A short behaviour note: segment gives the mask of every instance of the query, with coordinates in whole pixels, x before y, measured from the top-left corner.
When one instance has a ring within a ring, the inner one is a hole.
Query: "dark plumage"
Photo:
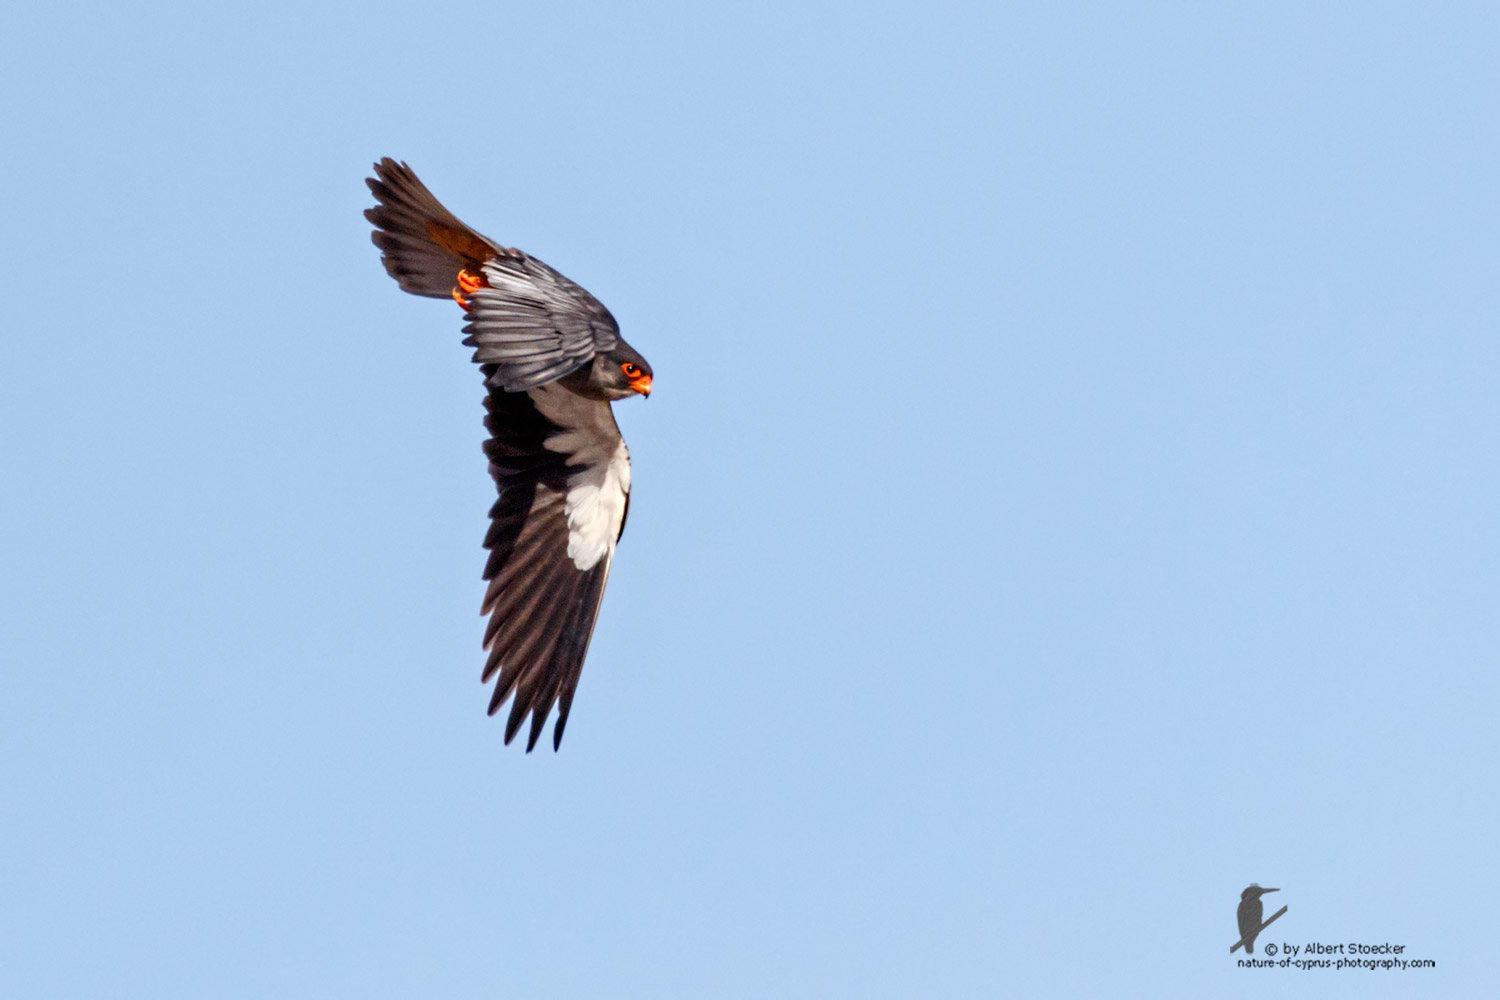
[[[1246,954],[1254,954],[1254,943],[1262,923],[1264,910],[1261,896],[1265,893],[1280,891],[1274,888],[1264,889],[1253,883],[1242,892],[1242,900],[1237,910],[1237,922],[1241,938],[1245,943]]]
[[[387,158],[375,165],[375,177],[366,181],[379,204],[365,212],[387,271],[408,293],[457,301],[466,313],[465,335],[488,386],[485,451],[498,492],[485,545],[489,551],[482,613],[486,614],[484,682],[497,678],[489,709],[492,715],[513,695],[504,738],[508,744],[531,714],[527,751],[533,749],[554,703],[560,706],[552,743],[559,746],[629,503],[630,459],[611,412],[610,401],[651,392],[651,365],[622,339],[612,314],[582,288],[525,252],[502,246],[467,227],[438,202],[407,166]]]

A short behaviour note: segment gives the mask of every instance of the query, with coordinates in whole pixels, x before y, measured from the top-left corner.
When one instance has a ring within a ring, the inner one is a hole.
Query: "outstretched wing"
[[[630,484],[629,456],[607,402],[585,399],[560,386],[551,385],[518,394],[492,387],[487,400],[487,427],[492,435],[485,448],[499,492],[485,544],[490,553],[484,576],[489,582],[481,612],[489,615],[484,642],[489,654],[482,680],[498,676],[488,711],[495,714],[509,697],[514,696],[504,736],[508,745],[530,712],[532,718],[526,750],[533,749],[554,703],[561,703],[553,739],[555,750],[561,740],[626,513]]]
[[[619,340],[618,326],[609,311],[588,292],[541,261],[521,251],[505,247],[475,232],[446,210],[407,166],[386,158],[373,166],[377,176],[366,181],[379,204],[364,214],[375,227],[371,240],[380,248],[386,269],[406,292],[442,299],[458,293],[462,270],[479,286],[458,296],[466,302],[465,343],[475,348],[474,361],[490,367],[489,383],[516,392],[543,385],[587,364],[597,353],[611,350]]]

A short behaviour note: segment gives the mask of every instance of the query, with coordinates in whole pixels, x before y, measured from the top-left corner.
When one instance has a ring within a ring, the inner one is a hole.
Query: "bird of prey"
[[[628,451],[612,414],[611,401],[651,392],[653,368],[623,339],[613,315],[589,293],[535,257],[492,241],[466,226],[437,201],[406,164],[385,157],[366,181],[379,204],[365,212],[387,271],[408,293],[458,302],[467,322],[463,329],[487,388],[485,453],[498,491],[484,545],[490,554],[483,576],[488,583],[480,613],[488,615],[482,683],[497,677],[488,710],[493,715],[513,696],[504,735],[508,745],[531,713],[527,753],[533,749],[554,704],[559,706],[552,746],[560,744],[629,504],[631,473]]]
[[[1241,938],[1244,942],[1247,954],[1254,954],[1254,942],[1261,928],[1263,915],[1263,904],[1260,897],[1265,893],[1280,891],[1275,888],[1262,888],[1255,884],[1251,884],[1242,893],[1241,902],[1237,909],[1237,921]]]

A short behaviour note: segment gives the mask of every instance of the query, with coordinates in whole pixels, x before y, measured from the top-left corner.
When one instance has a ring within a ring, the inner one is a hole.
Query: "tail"
[[[385,158],[373,166],[376,176],[365,181],[380,204],[364,213],[375,228],[371,240],[381,249],[384,266],[404,291],[429,297],[448,298],[452,293],[459,270],[467,269],[477,274],[484,261],[503,252],[501,247],[463,224],[437,200],[406,164]]]
[[[1245,948],[1247,955],[1254,954],[1254,938],[1250,938],[1245,944]]]

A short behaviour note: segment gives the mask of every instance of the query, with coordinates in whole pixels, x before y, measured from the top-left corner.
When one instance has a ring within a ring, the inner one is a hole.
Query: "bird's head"
[[[1266,893],[1280,891],[1276,888],[1263,888],[1255,884],[1251,884],[1242,893],[1242,901],[1257,898]]]
[[[650,364],[636,351],[621,340],[612,350],[597,355],[590,371],[590,382],[595,389],[611,400],[621,399],[637,394],[648,397],[651,391],[653,373]]]

